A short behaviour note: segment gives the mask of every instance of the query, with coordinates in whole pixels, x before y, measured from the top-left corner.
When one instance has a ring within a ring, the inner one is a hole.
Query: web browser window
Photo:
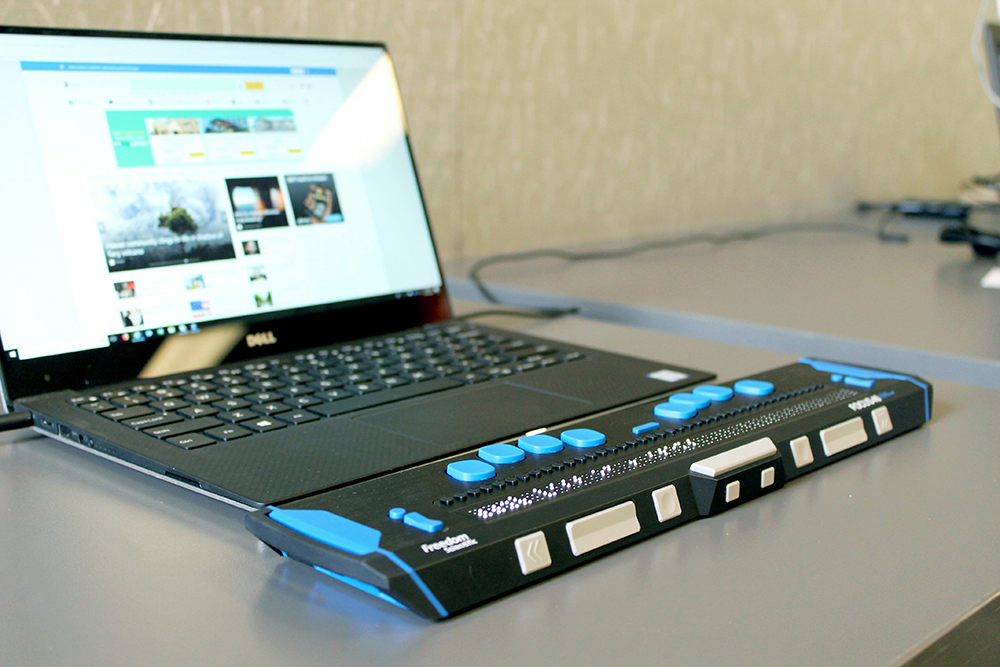
[[[11,92],[1,100],[0,155],[5,155],[0,190],[6,213],[0,220],[0,319],[5,352],[23,359],[98,347],[197,328],[199,323],[440,288],[442,284],[410,156],[391,62],[380,47],[243,43],[183,41],[44,37],[44,49],[35,35],[0,35],[0,89]]]

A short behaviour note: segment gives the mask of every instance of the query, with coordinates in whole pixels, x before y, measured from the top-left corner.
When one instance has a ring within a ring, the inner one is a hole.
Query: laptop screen
[[[5,361],[21,361],[144,343],[160,338],[202,331],[211,323],[265,321],[318,309],[438,293],[442,281],[413,165],[393,65],[381,45],[166,38],[129,35],[0,32],[0,155],[4,156],[0,181],[0,325]]]

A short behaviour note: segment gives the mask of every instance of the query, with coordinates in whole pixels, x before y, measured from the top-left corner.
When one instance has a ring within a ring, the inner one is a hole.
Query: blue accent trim
[[[931,416],[929,391],[927,385],[911,377],[893,373],[860,367],[850,366],[833,362],[829,362],[805,358],[797,360],[801,363],[809,365],[818,371],[826,373],[833,373],[871,379],[889,379],[907,381],[919,387],[924,390],[925,412],[926,421],[930,421]]]
[[[281,67],[167,64],[109,63],[63,62],[40,61],[20,61],[21,69],[25,71],[78,71],[101,72],[144,72],[167,73],[209,73],[242,74],[335,75],[337,70],[331,68]]]
[[[368,584],[347,576],[339,574],[319,566],[313,566],[315,570],[334,578],[359,590],[404,609],[406,609],[406,606],[391,596],[372,585]]]
[[[324,510],[314,510],[298,509],[288,510],[277,508],[270,510],[269,517],[273,520],[312,539],[356,555],[365,555],[375,552],[379,547],[381,532],[375,529]]]
[[[378,548],[377,552],[392,561],[410,577],[439,614],[443,617],[447,617],[449,613],[440,602],[422,579],[413,568],[395,554],[384,549]]]

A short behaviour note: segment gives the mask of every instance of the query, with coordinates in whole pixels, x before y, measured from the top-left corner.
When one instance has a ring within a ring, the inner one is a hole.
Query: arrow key
[[[519,538],[514,542],[515,550],[522,573],[527,575],[550,566],[552,562],[545,536],[542,530]]]

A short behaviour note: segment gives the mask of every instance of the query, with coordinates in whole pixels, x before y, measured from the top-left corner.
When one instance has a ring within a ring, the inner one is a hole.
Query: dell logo
[[[266,332],[252,333],[247,335],[245,339],[248,346],[251,348],[259,346],[272,345],[277,343],[277,339],[271,330]]]

